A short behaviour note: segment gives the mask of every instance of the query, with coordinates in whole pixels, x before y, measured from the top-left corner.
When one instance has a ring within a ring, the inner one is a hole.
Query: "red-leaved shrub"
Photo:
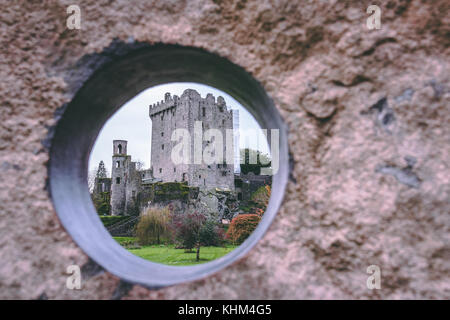
[[[261,219],[260,215],[254,214],[241,214],[232,219],[229,228],[227,232],[226,237],[230,240],[235,244],[240,244],[245,241],[256,228]]]

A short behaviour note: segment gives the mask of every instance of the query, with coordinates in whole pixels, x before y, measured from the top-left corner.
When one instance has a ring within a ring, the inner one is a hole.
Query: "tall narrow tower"
[[[240,141],[239,114],[239,110],[237,109],[233,109],[233,124],[234,144],[234,169],[235,173],[240,173]]]
[[[127,141],[123,140],[113,140],[113,149],[111,179],[111,215],[121,215],[125,214],[126,187],[126,181],[127,177],[126,171],[126,166],[128,165],[127,156]]]

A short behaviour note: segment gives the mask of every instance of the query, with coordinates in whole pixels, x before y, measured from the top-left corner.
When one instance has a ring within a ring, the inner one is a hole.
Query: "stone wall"
[[[0,298],[101,299],[117,298],[132,299],[265,299],[351,298],[355,299],[450,298],[449,277],[449,206],[450,185],[448,173],[450,116],[448,111],[450,82],[448,1],[397,0],[381,2],[381,30],[367,30],[365,9],[372,1],[137,1],[80,1],[82,30],[67,30],[65,9],[74,1],[14,2],[3,0],[1,13],[1,56],[0,163],[2,174],[0,193],[0,259]],[[47,191],[48,134],[64,106],[96,67],[136,45],[137,41],[144,43],[175,43],[203,48],[226,58],[246,69],[265,87],[288,125],[292,171],[283,206],[268,233],[246,257],[219,273],[202,280],[154,291],[131,285],[119,295],[114,293],[123,283],[107,272],[83,273],[83,290],[66,290],[66,266],[77,263],[87,271],[92,263],[61,226]],[[382,268],[381,290],[368,290],[366,268],[374,263]]]

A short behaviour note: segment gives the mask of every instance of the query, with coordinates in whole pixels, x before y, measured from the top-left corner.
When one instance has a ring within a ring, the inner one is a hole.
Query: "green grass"
[[[118,242],[119,242],[120,245],[125,245],[123,244],[127,243],[137,240],[133,237],[113,237],[113,239],[114,239]]]
[[[173,245],[152,245],[150,246],[143,246],[138,249],[126,249],[130,252],[142,258],[150,261],[173,266],[185,266],[205,263],[214,260],[223,256],[235,249],[237,246],[228,245],[224,247],[201,247],[200,252],[200,261],[196,261],[196,251],[186,253],[184,249],[175,249]],[[128,241],[134,239],[129,237],[114,237],[114,239],[120,243],[124,241]]]

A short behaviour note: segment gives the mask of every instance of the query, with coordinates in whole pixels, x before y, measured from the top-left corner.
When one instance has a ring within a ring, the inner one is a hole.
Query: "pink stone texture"
[[[68,30],[66,9],[73,1],[1,1],[0,20],[0,172],[0,299],[388,299],[450,299],[450,201],[450,58],[450,19],[448,1],[383,1],[381,5],[381,29],[369,30],[366,25],[368,1],[208,1],[204,0],[126,1],[80,0],[81,30]],[[45,143],[48,131],[57,121],[53,113],[74,96],[73,78],[84,56],[102,52],[115,39],[123,42],[168,43],[199,47],[224,57],[247,70],[261,83],[274,101],[289,129],[289,145],[292,158],[292,172],[283,204],[268,233],[246,257],[214,275],[198,281],[151,291],[139,285],[127,286],[111,273],[102,272],[83,277],[81,290],[66,289],[66,266],[74,264],[85,266],[89,258],[72,240],[59,221],[46,188],[49,153]],[[369,290],[366,284],[370,264],[381,268],[381,290]]]

